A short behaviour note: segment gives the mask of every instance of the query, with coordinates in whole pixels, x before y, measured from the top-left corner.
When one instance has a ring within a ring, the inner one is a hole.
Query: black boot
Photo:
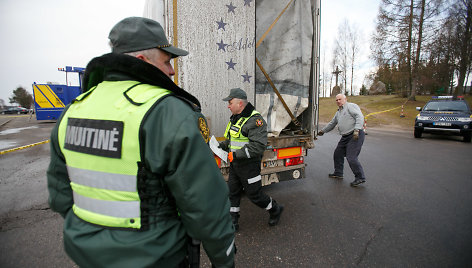
[[[232,222],[236,232],[239,230],[239,225],[238,220],[240,216],[239,213],[235,212],[230,212],[232,218]]]
[[[269,224],[270,226],[274,226],[278,224],[279,221],[284,208],[282,205],[278,205],[275,200],[272,200],[272,207],[269,211],[270,216],[269,220]]]

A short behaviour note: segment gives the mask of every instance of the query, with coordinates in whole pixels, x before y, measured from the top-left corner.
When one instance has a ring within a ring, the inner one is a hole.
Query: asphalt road
[[[357,188],[352,188],[348,185],[354,178],[346,162],[344,180],[329,179],[327,174],[332,172],[332,154],[339,137],[334,131],[320,137],[306,159],[308,165],[305,179],[280,183],[265,187],[265,191],[285,207],[280,224],[274,227],[267,226],[268,214],[244,199],[241,208],[240,229],[236,240],[238,251],[236,259],[236,267],[472,267],[472,203],[471,144],[463,143],[459,137],[424,135],[423,139],[414,139],[412,132],[373,130],[369,129],[360,159],[366,173],[367,183]],[[26,149],[0,155],[0,267],[75,267],[62,250],[62,219],[48,209],[45,171],[48,163],[49,144],[43,144]],[[1,126],[6,118],[0,117],[0,152],[7,143],[12,147],[41,141],[48,138],[53,123],[39,123],[23,117],[16,118]],[[5,134],[5,129],[29,127],[16,134]],[[203,253],[202,267],[209,267],[208,260]]]

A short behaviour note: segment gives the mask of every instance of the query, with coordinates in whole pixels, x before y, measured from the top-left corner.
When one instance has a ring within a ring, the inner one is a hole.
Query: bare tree
[[[348,62],[349,48],[349,42],[348,44],[349,36],[348,38],[349,29],[348,31],[349,25],[346,18],[338,27],[338,31],[337,36],[335,40],[334,53],[335,57],[337,60],[337,64],[340,68],[341,72],[340,75],[343,85],[344,93],[347,94],[347,72],[349,61]]]
[[[334,47],[333,54],[336,59],[336,65],[340,66],[341,73],[340,73],[344,90],[346,95],[353,95],[354,71],[357,58],[360,48],[359,46],[360,34],[357,26],[351,26],[348,20],[346,19],[338,26],[338,33],[336,38]],[[348,81],[350,85],[350,91],[348,91]]]
[[[353,85],[355,77],[354,72],[356,62],[359,51],[360,51],[359,40],[361,40],[361,36],[359,32],[358,27],[355,25],[351,26],[353,27],[349,27],[349,33],[350,53],[350,60],[351,74],[350,85],[351,95],[353,95]]]
[[[328,81],[330,77],[329,73],[326,70],[326,49],[323,50],[322,63],[322,75],[321,79],[322,83],[321,89],[322,87],[322,97],[327,96],[329,96],[330,95],[326,93],[331,91],[329,87],[328,89]],[[325,43],[323,47],[326,47],[326,43]],[[329,85],[330,88],[331,86],[332,85]]]
[[[408,30],[409,22],[409,13],[406,13],[404,5],[394,3],[388,0],[382,0],[382,3],[379,8],[379,13],[377,17],[376,31],[372,37],[371,48],[372,52],[372,56],[379,66],[392,63],[399,63],[404,54],[406,54],[404,48],[407,47],[406,43],[408,39],[405,35],[405,29]]]
[[[421,88],[420,71],[426,67],[421,64],[426,61],[422,53],[423,49],[436,39],[438,30],[435,28],[441,9],[442,0],[431,0],[427,2],[424,0],[382,0],[377,19],[377,30],[372,39],[372,47],[373,57],[379,65],[388,64],[398,65],[399,67],[406,62],[406,68],[398,68],[405,71],[404,76],[408,76],[408,81],[405,85],[404,97],[409,95],[410,99],[415,99],[416,91]],[[427,57],[429,53],[424,54]]]
[[[409,100],[416,100],[416,94],[418,82],[420,60],[420,56],[422,47],[422,43],[423,29],[424,22],[425,4],[425,0],[421,0],[420,13],[419,21],[418,34],[416,49],[416,55],[414,64],[413,69],[411,75],[412,82],[411,83],[411,88]],[[413,17],[413,0],[411,0],[411,8],[412,12],[411,17]]]
[[[472,4],[471,0],[460,0],[453,8],[452,14],[457,13],[458,33],[461,37],[462,41],[460,44],[460,53],[459,66],[458,70],[459,72],[459,76],[456,90],[454,94],[455,96],[462,95],[464,91],[463,87],[465,78],[470,64],[472,46],[471,42],[472,12]]]

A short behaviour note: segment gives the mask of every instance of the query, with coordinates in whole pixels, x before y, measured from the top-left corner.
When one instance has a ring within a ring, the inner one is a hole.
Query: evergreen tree
[[[16,103],[20,106],[24,107],[25,108],[31,108],[31,107],[33,103],[33,99],[32,95],[28,92],[27,93],[26,89],[20,86],[15,90],[13,92],[12,97],[9,98],[9,102],[12,103]]]

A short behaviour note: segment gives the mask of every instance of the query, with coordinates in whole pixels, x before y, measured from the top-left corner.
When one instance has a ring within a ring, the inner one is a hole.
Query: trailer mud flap
[[[282,181],[292,180],[305,178],[305,169],[303,168],[298,168],[300,169],[295,169],[274,173],[273,173],[262,175],[262,185],[265,186]]]

